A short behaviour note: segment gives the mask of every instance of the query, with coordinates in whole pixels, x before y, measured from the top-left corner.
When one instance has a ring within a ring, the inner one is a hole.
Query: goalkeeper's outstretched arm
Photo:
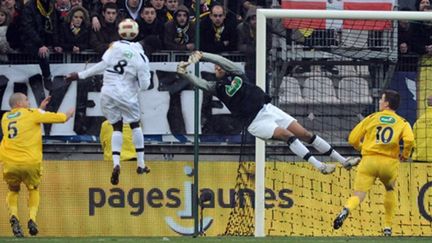
[[[180,62],[177,67],[177,72],[180,77],[186,80],[199,88],[208,92],[214,95],[216,94],[216,82],[214,81],[207,81],[201,78],[195,76],[188,73],[186,69],[189,64],[189,63],[184,62]]]
[[[211,62],[218,65],[224,70],[229,73],[236,75],[243,75],[244,73],[242,69],[238,67],[235,63],[226,58],[216,54],[207,53],[205,52],[201,52],[202,56],[201,60],[204,61]]]

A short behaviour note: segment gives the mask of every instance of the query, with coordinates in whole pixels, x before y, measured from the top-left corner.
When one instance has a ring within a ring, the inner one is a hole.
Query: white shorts
[[[140,121],[141,113],[137,94],[133,95],[130,94],[127,96],[117,93],[113,89],[106,87],[102,87],[101,96],[100,100],[102,113],[109,122],[113,124],[121,120],[125,123],[138,122]]]
[[[248,130],[251,134],[262,139],[267,140],[273,138],[274,130],[278,127],[286,128],[293,122],[297,120],[277,107],[269,103],[264,105],[263,107],[256,116],[250,125],[249,124]]]

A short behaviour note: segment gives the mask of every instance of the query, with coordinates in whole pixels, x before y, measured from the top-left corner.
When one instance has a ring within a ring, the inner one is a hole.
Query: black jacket
[[[26,49],[31,50],[38,49],[43,46],[50,46],[58,42],[58,23],[56,11],[52,11],[49,17],[52,23],[52,31],[50,32],[45,31],[45,26],[46,22],[45,17],[40,14],[36,6],[36,0],[30,0],[23,9],[21,19],[21,24],[22,40],[23,44]]]
[[[216,40],[215,35],[215,30],[213,26],[213,23],[210,18],[206,18],[202,21],[200,37],[201,50],[207,52],[214,53],[218,53],[230,51],[233,51],[237,49],[237,36],[238,34],[236,30],[236,25],[227,23],[227,18],[225,19],[225,23],[223,32],[222,32],[220,40]],[[228,41],[228,45],[224,45],[224,41]]]
[[[66,22],[64,22],[61,26],[60,31],[60,35],[59,39],[60,41],[59,46],[63,47],[64,51],[69,52],[71,52],[73,47],[76,46],[80,48],[80,51],[82,51],[89,48],[90,36],[90,29],[89,27],[84,25],[80,27],[80,32],[76,35],[72,33],[70,26],[70,24]]]

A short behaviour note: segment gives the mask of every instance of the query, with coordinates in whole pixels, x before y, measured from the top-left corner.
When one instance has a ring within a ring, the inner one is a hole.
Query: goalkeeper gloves
[[[189,63],[187,62],[181,61],[177,66],[177,73],[184,74],[188,73],[187,72],[186,68],[188,67]]]
[[[194,64],[198,62],[199,62],[199,61],[202,57],[203,56],[202,52],[198,51],[194,51],[189,57],[188,59],[188,63],[190,64]]]

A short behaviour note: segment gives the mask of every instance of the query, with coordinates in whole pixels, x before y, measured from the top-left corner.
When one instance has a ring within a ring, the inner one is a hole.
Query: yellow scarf
[[[173,15],[168,11],[167,10],[166,16],[168,20],[169,21],[173,20]]]
[[[213,0],[206,0],[205,3],[201,4],[200,3],[201,8],[201,12],[207,12],[211,9],[209,7],[212,1]],[[193,3],[191,6],[194,11],[195,9],[195,5],[197,4]],[[196,0],[198,1],[200,0]]]
[[[70,29],[71,27],[71,31],[74,35],[78,35],[80,31],[80,27],[77,27],[75,26],[71,23]]]
[[[216,27],[218,26],[213,26],[215,33],[215,39],[218,43],[221,39],[221,37],[223,30],[224,32],[224,26]]]
[[[178,44],[188,44],[189,42],[189,37],[187,33],[187,32],[189,28],[189,24],[186,25],[186,26],[182,28],[178,27],[177,26],[176,33],[177,31],[176,36],[174,39],[174,41]]]
[[[45,31],[49,33],[51,33],[53,30],[53,26],[50,16],[54,9],[54,5],[51,1],[49,4],[49,8],[48,12],[47,12],[42,3],[41,0],[36,0],[37,8],[42,16],[46,18],[45,25]]]

